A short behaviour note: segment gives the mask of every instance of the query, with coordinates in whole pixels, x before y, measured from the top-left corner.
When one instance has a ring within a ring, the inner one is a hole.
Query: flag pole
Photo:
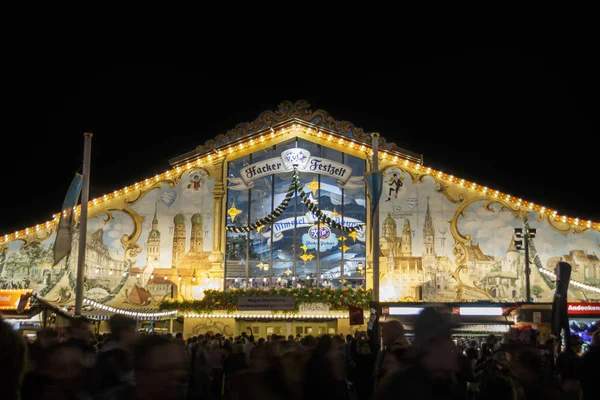
[[[76,316],[81,316],[83,301],[83,288],[85,268],[86,241],[87,231],[88,210],[89,192],[90,163],[91,155],[91,145],[92,133],[85,132],[84,135],[84,151],[83,174],[83,185],[81,199],[81,209],[79,229],[79,245],[77,269],[76,284],[75,313]]]
[[[372,220],[372,230],[371,230],[373,237],[372,243],[373,243],[372,249],[373,259],[373,301],[379,302],[379,279],[380,275],[379,258],[380,243],[379,232],[379,213],[378,204],[375,204],[375,211]],[[373,152],[372,161],[372,173],[378,173],[378,143],[379,133],[372,133],[372,148]]]

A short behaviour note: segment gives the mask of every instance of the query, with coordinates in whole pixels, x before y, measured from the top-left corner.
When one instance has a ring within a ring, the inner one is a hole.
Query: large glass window
[[[304,205],[300,196],[295,193],[288,206],[273,222],[248,233],[227,232],[226,261],[226,288],[237,287],[307,287],[328,286],[339,287],[345,285],[359,286],[365,284],[365,231],[347,232],[329,226],[320,220]],[[315,158],[328,162],[338,163],[351,168],[353,177],[359,177],[360,185],[350,185],[325,173],[319,174],[305,170],[300,172],[300,180],[309,199],[318,205],[323,212],[342,225],[350,226],[366,222],[366,207],[364,182],[360,178],[365,170],[364,160],[300,139],[294,139],[228,163],[228,177],[233,179],[228,183],[227,202],[227,226],[246,226],[270,214],[284,199],[291,183],[292,172],[281,172],[246,181],[240,190],[239,180],[242,169],[270,159],[278,160],[286,149],[300,148],[310,152],[309,162]]]

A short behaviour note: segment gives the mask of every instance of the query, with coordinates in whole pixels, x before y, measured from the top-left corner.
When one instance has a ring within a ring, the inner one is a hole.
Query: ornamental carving
[[[294,103],[287,100],[280,103],[277,110],[273,111],[268,110],[261,113],[255,121],[239,123],[233,128],[222,134],[217,135],[215,138],[207,141],[202,145],[196,147],[196,153],[203,153],[218,148],[235,141],[243,137],[271,127],[282,122],[294,119],[298,119],[335,132],[341,135],[351,138],[369,145],[371,144],[371,138],[369,134],[349,121],[337,121],[325,110],[319,109],[312,111],[308,102],[304,100],[300,100]],[[395,150],[399,148],[393,143],[387,143],[384,137],[380,137],[379,142],[380,149]]]

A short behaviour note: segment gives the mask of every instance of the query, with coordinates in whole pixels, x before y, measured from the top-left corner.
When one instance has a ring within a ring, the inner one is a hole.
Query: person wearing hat
[[[457,349],[451,337],[452,330],[455,325],[451,322],[449,310],[443,309],[441,311],[433,307],[427,307],[418,316],[414,325],[414,339],[411,348],[414,358],[412,365],[404,371],[396,371],[386,376],[381,383],[374,394],[373,400],[385,400],[395,398],[401,395],[404,400],[419,399],[451,399],[455,395],[456,387],[456,377],[458,370],[458,364]]]

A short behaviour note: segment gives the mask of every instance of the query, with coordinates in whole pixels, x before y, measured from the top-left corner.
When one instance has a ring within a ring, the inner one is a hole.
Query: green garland
[[[311,201],[303,190],[303,186],[300,181],[298,169],[294,167],[292,177],[292,182],[286,196],[282,202],[272,213],[250,225],[241,227],[231,226],[227,226],[226,230],[230,232],[249,232],[254,230],[263,225],[272,223],[273,221],[283,213],[288,206],[295,191],[299,192],[302,202],[317,218],[335,229],[341,230],[345,232],[354,232],[365,228],[365,224],[357,225],[353,227],[347,227],[335,221],[324,213],[316,204]]]
[[[348,311],[349,306],[358,306],[367,309],[372,298],[372,289],[356,288],[345,288],[341,289],[327,288],[311,289],[307,288],[295,289],[280,289],[274,288],[265,290],[257,289],[236,289],[228,291],[214,290],[204,290],[205,297],[201,300],[181,301],[164,301],[159,306],[160,310],[177,310],[183,313],[211,313],[217,311],[231,313],[237,311],[237,304],[238,296],[293,296],[297,299],[295,303],[297,312],[302,303],[322,303],[330,305],[330,310],[341,311]]]
[[[300,190],[300,196],[304,204],[313,214],[317,215],[318,219],[322,221],[332,227],[341,230],[345,232],[352,232],[360,230],[364,228],[365,224],[357,225],[353,227],[347,227],[335,221],[328,216],[320,210],[318,206],[310,200],[304,191]]]
[[[535,265],[540,271],[545,269],[542,264],[537,252],[533,239],[529,237],[528,241],[529,249],[531,253],[532,258]],[[550,277],[545,274],[541,272],[539,274],[550,290],[554,290],[556,288],[556,284],[552,281]],[[527,216],[525,216],[524,219],[525,228],[528,230],[529,229],[529,225]]]
[[[288,206],[296,189],[296,185],[299,180],[298,176],[298,172],[296,168],[294,168],[293,173],[292,183],[289,188],[285,198],[279,206],[271,213],[265,217],[258,220],[254,223],[250,225],[238,227],[234,226],[227,226],[226,230],[230,232],[249,232],[254,230],[261,226],[263,226],[272,222],[283,213]]]

